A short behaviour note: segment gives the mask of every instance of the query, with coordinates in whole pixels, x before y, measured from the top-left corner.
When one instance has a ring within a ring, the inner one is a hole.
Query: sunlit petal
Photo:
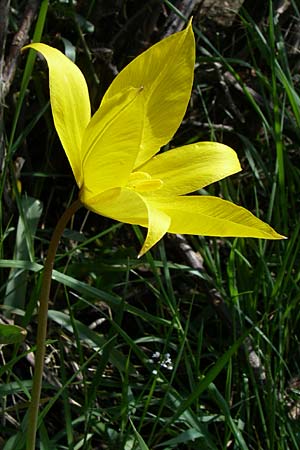
[[[107,189],[126,185],[140,146],[142,128],[143,126],[143,114],[144,102],[142,89],[131,88],[117,94],[102,105],[100,107],[91,120],[84,134],[83,143],[84,147],[83,154],[82,169],[84,181],[83,189],[85,189],[93,196]]]
[[[156,156],[138,169],[147,173],[153,178],[162,180],[162,187],[156,191],[157,196],[172,195],[180,195],[192,192],[201,188],[209,184],[220,180],[241,170],[241,168],[236,153],[229,147],[220,143],[208,142],[203,142],[189,145],[162,153]]]
[[[145,120],[140,152],[135,163],[135,168],[146,161],[158,151],[160,147],[168,143],[180,125],[188,104],[192,87],[195,56],[195,44],[191,23],[185,30],[170,36],[150,48],[132,61],[114,80],[103,98],[103,104],[120,91],[132,86],[138,88],[143,87],[145,98]]]
[[[277,233],[267,224],[257,218],[247,210],[232,203],[216,197],[206,196],[185,196],[181,197],[159,198],[155,197],[146,200],[155,208],[159,209],[171,217],[171,223],[168,232],[175,233],[204,235],[207,236],[240,237],[250,237],[268,239],[281,239],[284,237]]]
[[[68,158],[79,188],[82,182],[81,165],[81,151],[82,137],[85,129],[90,119],[90,104],[88,90],[84,76],[78,67],[62,53],[56,49],[41,43],[36,43],[26,46],[34,49],[43,55],[47,62],[49,69],[50,99],[55,127]]]

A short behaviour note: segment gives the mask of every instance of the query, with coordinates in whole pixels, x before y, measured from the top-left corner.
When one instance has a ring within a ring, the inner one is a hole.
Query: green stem
[[[31,403],[30,403],[27,435],[26,446],[26,450],[35,450],[36,433],[38,426],[38,418],[41,390],[46,345],[48,306],[54,262],[59,241],[67,224],[76,211],[82,206],[80,200],[76,200],[64,213],[59,220],[53,233],[49,246],[47,256],[44,267],[40,298],[40,304],[38,312],[37,345],[36,349],[34,374],[33,379]]]

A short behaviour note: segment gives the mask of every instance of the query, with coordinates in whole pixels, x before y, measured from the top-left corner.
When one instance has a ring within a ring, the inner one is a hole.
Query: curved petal
[[[220,180],[241,170],[241,168],[236,153],[229,147],[220,143],[208,142],[200,142],[165,152],[155,156],[138,170],[148,173],[152,178],[162,180],[162,187],[157,191],[157,196],[178,195],[186,194],[194,191],[212,183]]]
[[[171,219],[162,211],[154,207],[145,200],[141,195],[130,189],[124,188],[114,188],[106,191],[86,201],[83,191],[80,197],[81,201],[89,209],[97,213],[125,223],[137,224],[148,228],[146,239],[140,252],[139,257],[145,253],[159,241],[168,230]]]
[[[129,65],[125,67],[113,81],[102,101],[103,105],[118,92],[132,86],[138,88],[143,87],[145,97],[144,126],[140,152],[137,157],[135,167],[141,165],[157,152],[161,146],[169,142],[179,126],[185,113],[189,100],[192,87],[195,56],[195,45],[191,22],[188,27],[183,31],[172,35],[153,46],[132,61]]]
[[[139,149],[141,138],[143,110],[144,106],[143,92],[139,89],[131,88],[117,94],[100,107],[94,115],[86,129],[83,139],[83,151],[82,170],[84,182],[83,189],[87,191],[91,197],[105,190],[126,185]]]
[[[86,194],[86,191],[81,190],[79,196],[81,201],[87,208],[96,213],[125,223],[140,225],[146,227],[148,224],[148,214],[147,207],[141,196],[132,190],[125,188],[112,188],[92,197]]]
[[[63,147],[66,153],[79,188],[82,182],[81,171],[81,146],[83,133],[90,119],[90,103],[87,85],[84,76],[78,67],[62,53],[58,50],[42,43],[34,43],[23,48],[32,48],[42,54],[46,59],[49,69],[50,100],[55,127]]]
[[[206,196],[184,196],[182,197],[148,198],[147,200],[154,208],[159,209],[171,217],[171,222],[169,232],[173,233],[192,234],[211,236],[236,237],[250,237],[268,239],[282,239],[285,237],[280,235],[267,224],[257,218],[247,210],[232,203],[216,197]]]
[[[154,207],[144,199],[147,206],[148,212],[148,230],[146,238],[142,248],[139,253],[138,257],[140,257],[153,247],[168,231],[171,223],[171,218],[164,212]]]

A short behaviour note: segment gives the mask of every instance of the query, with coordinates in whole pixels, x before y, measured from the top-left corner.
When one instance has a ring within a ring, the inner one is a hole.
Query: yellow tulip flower
[[[277,239],[283,238],[268,225],[257,218],[247,210],[214,196],[186,195],[241,170],[236,153],[226,145],[213,142],[200,142],[159,153],[160,148],[169,142],[178,128],[186,111],[192,88],[195,57],[195,43],[191,22],[185,30],[172,35],[153,46],[136,58],[120,72],[109,87],[96,113],[91,117],[89,96],[86,82],[79,68],[62,53],[56,49],[41,43],[35,43],[28,46],[40,52],[45,58],[49,66],[50,98],[55,127],[72,168],[79,190],[79,198],[87,208],[97,213],[125,223],[141,225],[149,230],[139,256],[143,255],[168,232],[173,233]]]

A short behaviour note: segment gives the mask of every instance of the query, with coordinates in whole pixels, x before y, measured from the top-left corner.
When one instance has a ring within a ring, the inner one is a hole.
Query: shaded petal
[[[285,238],[274,231],[269,225],[257,218],[247,210],[228,201],[216,197],[206,196],[185,196],[181,197],[158,198],[154,197],[146,199],[153,207],[161,210],[171,217],[171,222],[169,232],[173,233],[190,234],[209,236],[238,237],[250,237],[268,239],[281,239]]]
[[[83,191],[80,197],[83,204],[91,210],[97,213],[125,223],[136,224],[149,228],[144,244],[138,256],[141,256],[157,243],[169,229],[171,219],[162,211],[150,204],[139,194],[127,188],[114,188],[106,191],[86,201]]]
[[[79,68],[60,51],[47,45],[40,43],[34,43],[23,48],[32,48],[42,54],[46,59],[49,69],[50,100],[55,127],[63,147],[66,153],[79,188],[82,182],[81,171],[81,146],[83,133],[90,119],[90,103],[87,85],[84,77]]]
[[[139,149],[141,139],[143,111],[144,105],[143,93],[141,89],[131,88],[117,94],[100,107],[94,115],[86,129],[83,139],[83,154],[82,168],[84,183],[83,189],[92,197],[105,190],[126,185]]]
[[[86,191],[80,191],[80,200],[87,208],[96,213],[125,223],[134,224],[138,224],[147,228],[148,222],[148,209],[142,197],[136,192],[126,188],[114,188],[105,191],[93,197],[86,195]]]
[[[138,170],[148,173],[153,178],[162,180],[163,184],[161,188],[156,191],[158,196],[171,195],[180,195],[192,192],[209,184],[220,180],[241,170],[241,168],[236,153],[229,147],[220,143],[208,142],[200,142],[165,152],[155,156]]]
[[[141,146],[135,165],[137,167],[146,161],[158,151],[160,147],[168,143],[178,128],[185,113],[189,100],[192,87],[195,56],[195,45],[191,22],[188,27],[183,31],[172,35],[153,46],[136,58],[120,72],[107,91],[102,101],[103,105],[118,92],[132,86],[138,88],[143,87],[146,103],[144,112],[145,116],[144,127]]]

